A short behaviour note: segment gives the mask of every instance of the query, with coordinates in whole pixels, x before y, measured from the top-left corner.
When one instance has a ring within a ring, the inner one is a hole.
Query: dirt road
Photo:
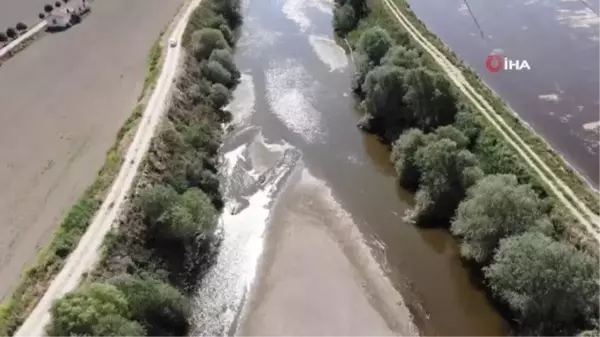
[[[107,150],[113,145],[118,130],[131,113],[143,85],[148,54],[153,43],[180,6],[183,1],[143,0],[103,0],[95,2],[93,10],[81,24],[61,33],[46,35],[6,62],[0,68],[0,238],[0,299],[4,298],[20,277],[21,272],[32,262],[38,249],[47,243],[53,232],[71,207],[95,178],[106,157]]]
[[[100,209],[76,248],[67,260],[65,265],[28,318],[14,336],[43,336],[43,330],[50,318],[49,309],[54,301],[75,288],[85,272],[90,270],[97,260],[104,237],[111,228],[132,185],[138,169],[149,147],[151,140],[164,112],[166,101],[176,74],[182,51],[181,45],[179,43],[176,47],[168,49],[163,65],[161,74],[157,82],[156,87],[145,110],[134,139],[127,152],[125,163],[121,168],[118,175]],[[185,10],[169,39],[180,40],[191,12],[199,4],[200,0],[194,0]]]
[[[460,70],[456,67],[434,46],[414,27],[391,0],[382,0],[395,17],[399,23],[411,36],[441,67],[456,86],[502,136],[519,155],[540,177],[550,188],[552,192],[566,208],[597,241],[600,237],[598,216],[591,211],[587,207],[575,194],[546,164],[506,123],[494,110],[491,106],[467,81]]]

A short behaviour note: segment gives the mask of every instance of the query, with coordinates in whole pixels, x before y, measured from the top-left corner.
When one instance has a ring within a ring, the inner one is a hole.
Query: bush
[[[39,19],[43,20],[45,18],[45,14],[40,12],[38,15]]]
[[[514,175],[491,175],[482,179],[468,191],[468,196],[459,206],[456,214],[456,218],[451,225],[452,234],[462,237],[461,254],[465,258],[474,260],[480,264],[490,259],[500,240],[508,236],[522,233],[529,230],[542,230],[548,232],[551,226],[548,220],[541,212],[541,202],[529,185],[519,185],[517,179]]]
[[[203,234],[211,234],[216,226],[218,213],[207,195],[197,188],[191,188],[181,195],[178,201],[167,210],[162,218],[163,225],[159,229],[165,238],[181,242],[195,241],[194,239]]]
[[[8,39],[7,35],[1,32],[0,33],[0,43],[3,43],[8,41]]]
[[[187,336],[189,327],[188,319],[190,315],[190,305],[185,297],[175,288],[159,280],[148,278],[141,279],[130,275],[124,275],[115,279],[111,282],[115,287],[121,291],[128,302],[132,318],[141,323],[146,330],[148,335],[153,336]]]
[[[17,31],[13,28],[8,28],[6,31],[6,36],[11,39],[15,39],[18,35]]]
[[[27,29],[27,25],[23,24],[25,23],[20,22],[18,24],[17,22],[16,28],[17,30],[23,32],[21,31],[26,31]]]
[[[55,7],[57,7],[58,8],[62,6],[61,2],[60,1],[56,1],[55,3]]]
[[[50,4],[46,4],[45,6],[44,4],[44,11],[47,13],[51,13],[53,11],[54,7]]]
[[[138,200],[138,204],[145,215],[150,224],[155,225],[159,223],[164,212],[177,202],[178,194],[171,186],[156,185],[145,189],[140,193],[140,197]]]
[[[373,62],[375,66],[379,65],[381,60],[383,57],[393,45],[393,41],[387,32],[387,31],[378,26],[376,26],[366,30],[360,37],[357,43],[356,49],[359,52],[366,55],[369,61]]]
[[[131,335],[142,336],[146,334],[142,326],[130,320],[130,309],[123,293],[112,285],[93,283],[82,287],[66,295],[54,303],[51,309],[52,320],[47,328],[47,334],[53,336],[90,335],[116,336],[125,335]]]
[[[404,46],[400,45],[396,45],[389,49],[381,61],[382,64],[391,65],[408,69],[417,68],[423,65],[420,57],[418,53],[415,49],[408,48]]]
[[[541,233],[527,233],[501,240],[500,245],[491,265],[483,270],[495,297],[507,303],[519,322],[525,330],[532,334],[572,335],[582,328],[578,324],[583,323],[589,326],[598,315],[598,283],[599,276],[597,259],[577,250],[570,244],[554,241]]]
[[[355,28],[358,21],[358,19],[354,10],[350,4],[344,4],[344,6],[336,7],[333,14],[333,24],[335,32],[341,36],[345,36],[346,35]]]
[[[191,39],[191,53],[195,58],[196,60],[201,61],[207,59],[215,49],[228,49],[229,45],[225,39],[223,35],[219,30],[211,28],[204,28],[200,30],[193,33]]]

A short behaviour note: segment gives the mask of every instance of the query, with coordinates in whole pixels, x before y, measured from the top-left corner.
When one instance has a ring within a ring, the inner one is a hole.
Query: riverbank
[[[568,334],[592,328],[597,318],[597,290],[594,282],[598,274],[594,226],[591,234],[579,232],[563,213],[563,204],[585,225],[590,226],[574,206],[565,202],[564,196],[556,191],[556,186],[517,148],[518,154],[528,162],[529,167],[523,165],[507,145],[521,140],[508,138],[506,134],[481,106],[485,101],[459,81],[460,77],[414,29],[391,2],[385,0],[383,4],[377,1],[368,2],[368,15],[361,8],[361,2],[350,2],[337,10],[336,30],[350,33],[349,39],[358,55],[356,80],[354,87],[366,113],[359,126],[378,135],[385,141],[393,144],[392,158],[402,186],[416,191],[416,205],[410,216],[419,226],[444,226],[451,221],[450,231],[460,239],[462,258],[468,260],[489,287],[489,293],[515,320],[515,327],[522,333]],[[523,270],[548,267],[554,263],[546,259],[547,254],[565,260],[571,270],[563,275],[531,275]],[[568,315],[557,309],[570,299],[574,308]],[[590,254],[580,251],[570,243],[586,245],[585,240],[591,244]],[[581,292],[589,292],[589,301],[572,300]],[[552,298],[539,295],[555,292],[568,294]],[[552,325],[539,319],[550,314],[554,317]],[[574,293],[564,288],[572,281],[576,283]],[[530,250],[530,256],[518,257],[521,249]],[[357,28],[345,23],[359,19]],[[512,215],[508,220],[503,212]],[[540,302],[544,302],[543,308],[538,307]],[[580,235],[573,240],[573,233]]]
[[[221,32],[229,33],[240,21],[236,3],[215,4],[207,0],[192,11],[187,26],[177,25],[177,34],[193,36],[182,47],[185,51],[183,60],[179,60],[179,53],[169,54],[171,67],[166,72],[172,75],[178,62],[183,61],[166,117],[159,126],[159,131],[151,141],[149,153],[135,179],[134,187],[124,207],[120,224],[107,236],[102,257],[98,265],[75,290],[56,301],[51,308],[51,321],[46,330],[49,335],[90,334],[98,335],[115,334],[126,335],[187,334],[189,307],[183,293],[193,288],[200,273],[205,269],[218,240],[214,232],[218,211],[222,205],[216,173],[216,151],[222,131],[221,124],[228,118],[221,108],[227,103],[229,92],[236,84],[239,76],[231,59],[231,49],[235,41],[230,33],[227,40]],[[88,301],[104,319],[73,311],[72,301]],[[155,61],[151,63],[144,90],[153,85],[151,80],[157,73]],[[206,27],[204,19],[212,19],[219,29]],[[196,2],[186,8],[185,24],[192,8]],[[109,303],[116,303],[109,312],[104,311]],[[161,84],[161,93],[167,87]],[[120,200],[114,207],[121,207]]]

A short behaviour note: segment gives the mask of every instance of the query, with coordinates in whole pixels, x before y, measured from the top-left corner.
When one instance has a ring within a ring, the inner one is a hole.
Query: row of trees
[[[176,83],[178,90],[174,96],[161,131],[154,139],[136,192],[130,203],[130,207],[118,230],[107,240],[104,258],[88,282],[56,302],[52,308],[52,320],[47,329],[48,335],[169,336],[180,336],[189,334],[190,303],[186,298],[210,263],[218,246],[218,238],[215,233],[220,209],[224,206],[219,189],[217,152],[221,142],[221,123],[230,117],[223,109],[240,77],[231,53],[235,42],[232,32],[241,22],[237,0],[205,0],[193,13],[186,31],[188,38],[183,45],[186,51],[185,69]]]
[[[446,226],[460,240],[461,256],[482,270],[485,283],[493,297],[508,307],[520,332],[530,334],[562,335],[597,328],[599,304],[598,280],[600,276],[597,257],[579,249],[561,238],[558,209],[539,183],[519,164],[511,150],[468,109],[445,76],[411,44],[396,45],[385,29],[372,27],[364,31],[354,46],[356,69],[353,87],[366,113],[359,126],[378,135],[392,146],[391,158],[397,171],[400,185],[416,192],[416,204],[411,215],[412,220],[419,226]]]

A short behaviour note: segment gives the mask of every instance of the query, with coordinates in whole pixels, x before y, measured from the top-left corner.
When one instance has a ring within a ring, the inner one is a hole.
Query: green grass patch
[[[162,53],[161,38],[162,40],[163,33],[161,33],[159,37],[152,46],[149,54],[147,63],[148,65],[147,71],[141,93],[138,98],[138,101],[142,99],[146,94],[148,90],[152,90],[160,73],[160,61]]]

